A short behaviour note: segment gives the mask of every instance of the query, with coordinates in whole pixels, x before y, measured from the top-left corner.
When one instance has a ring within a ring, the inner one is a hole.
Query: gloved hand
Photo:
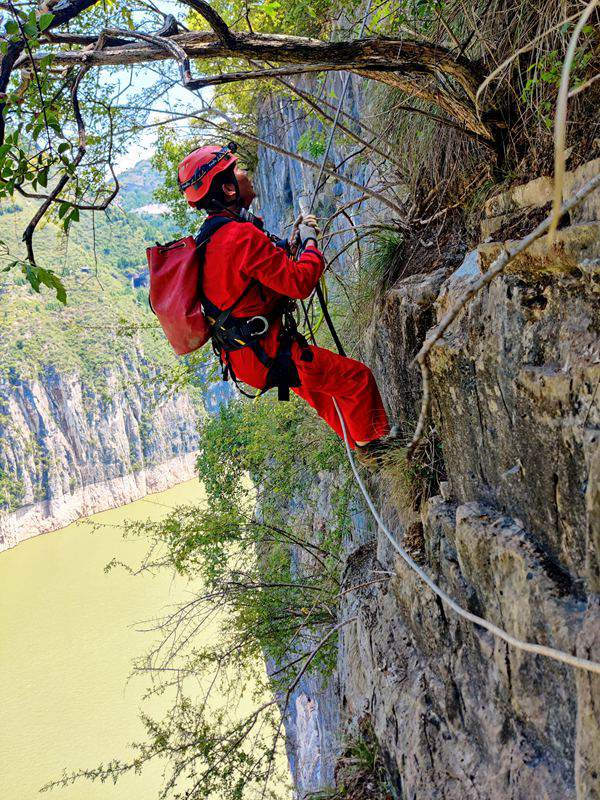
[[[302,248],[306,247],[308,240],[313,240],[315,244],[318,244],[318,237],[320,233],[320,229],[319,229],[316,216],[312,214],[308,214],[303,219],[301,223],[299,224],[298,229],[299,236]]]

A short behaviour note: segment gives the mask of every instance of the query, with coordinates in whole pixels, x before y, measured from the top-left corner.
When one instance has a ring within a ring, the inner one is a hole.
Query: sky
[[[149,88],[156,84],[161,78],[152,68],[137,67],[133,68],[132,88],[125,89],[131,81],[132,67],[104,73],[117,90],[126,89],[119,101],[124,104],[132,100],[135,94],[141,90]],[[164,110],[164,116],[168,116],[169,109],[184,112],[188,110],[196,110],[202,105],[202,97],[208,98],[212,93],[210,89],[192,93],[179,84],[169,89],[152,107]],[[150,158],[154,154],[158,129],[152,127],[138,135],[130,144],[126,153],[118,158],[115,166],[118,173],[131,167],[141,160]],[[154,3],[161,11],[172,14],[183,22],[188,10],[179,3],[168,0],[158,0]],[[158,121],[161,114],[151,114],[148,118],[149,123]],[[185,127],[187,122],[175,123]]]

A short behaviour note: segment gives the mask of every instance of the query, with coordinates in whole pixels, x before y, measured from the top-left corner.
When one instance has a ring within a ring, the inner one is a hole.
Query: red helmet
[[[238,158],[235,154],[238,146],[233,142],[221,147],[210,145],[199,148],[190,153],[178,166],[178,182],[180,190],[184,193],[189,205],[193,206],[208,193],[212,181],[215,176],[237,163]]]

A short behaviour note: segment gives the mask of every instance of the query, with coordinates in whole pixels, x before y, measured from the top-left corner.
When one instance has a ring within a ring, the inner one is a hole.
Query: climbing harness
[[[485,619],[466,610],[437,585],[429,575],[422,569],[399,543],[382,518],[362,480],[355,463],[349,443],[346,425],[336,398],[331,397],[340,421],[347,456],[356,482],[373,517],[395,551],[441,601],[445,605],[462,618],[481,627],[511,646],[522,651],[543,656],[592,673],[600,674],[600,663],[573,655],[551,647],[521,640]],[[302,210],[303,215],[312,211],[328,154],[340,115],[349,76],[347,76],[341,95],[325,152],[322,159],[321,170],[310,205],[307,210]],[[324,317],[333,336],[339,353],[345,355],[343,348],[334,330],[320,286],[317,286],[317,296],[322,308]],[[306,311],[303,305],[305,317],[313,344],[317,344]],[[365,14],[359,38],[362,36],[371,5],[370,0]]]
[[[300,385],[299,375],[291,356],[292,343],[297,340],[305,349],[309,345],[298,330],[294,315],[295,303],[289,298],[284,298],[280,304],[268,314],[249,317],[235,317],[232,312],[238,305],[259,283],[252,278],[234,303],[226,309],[220,309],[202,292],[202,279],[198,283],[201,301],[210,330],[213,349],[221,365],[223,380],[232,379],[242,394],[253,399],[257,398],[272,388],[277,388],[279,401],[289,401],[289,389]],[[230,362],[224,357],[224,353],[235,351],[248,346],[268,371],[265,386],[256,394],[248,394],[240,385]],[[262,228],[257,218],[222,216],[207,217],[196,238],[196,243],[201,275],[206,247],[211,237],[223,226],[230,223],[254,224]],[[259,341],[268,333],[271,323],[281,319],[281,330],[278,336],[279,344],[276,355],[270,358]],[[267,233],[271,239],[277,238]]]

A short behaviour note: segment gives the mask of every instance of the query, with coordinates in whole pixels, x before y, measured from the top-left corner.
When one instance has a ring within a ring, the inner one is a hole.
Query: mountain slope
[[[67,240],[51,222],[36,234],[36,254],[41,265],[54,270],[65,284],[68,303],[63,307],[45,287],[40,294],[34,293],[16,267],[0,275],[0,549],[38,532],[65,524],[82,514],[117,505],[192,476],[193,454],[197,446],[197,423],[202,411],[201,391],[192,389],[173,396],[169,386],[178,363],[147,303],[145,248],[162,235],[159,229],[136,215],[112,208],[107,215],[84,216]],[[20,235],[35,208],[28,200],[0,210],[0,236],[7,248],[4,264],[24,255]]]

